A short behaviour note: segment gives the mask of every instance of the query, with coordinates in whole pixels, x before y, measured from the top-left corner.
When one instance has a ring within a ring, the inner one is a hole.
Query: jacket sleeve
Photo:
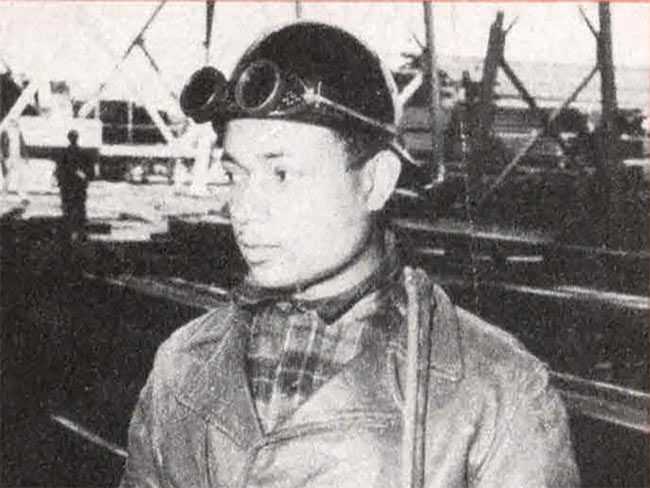
[[[130,423],[128,434],[128,457],[122,479],[119,488],[146,488],[162,487],[163,483],[160,474],[160,457],[156,454],[159,450],[156,442],[155,425],[155,402],[154,393],[155,369],[151,374],[141,392]]]
[[[564,406],[558,392],[549,385],[547,370],[540,365],[538,369],[515,382],[519,386],[513,389],[513,397],[496,424],[494,436],[488,451],[471,486],[478,488],[551,488],[574,487],[579,485],[579,478],[572,448],[568,421]]]

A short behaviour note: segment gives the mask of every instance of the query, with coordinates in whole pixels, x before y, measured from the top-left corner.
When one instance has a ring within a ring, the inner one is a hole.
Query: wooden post
[[[620,219],[622,217],[621,196],[623,182],[617,153],[617,145],[619,136],[616,124],[616,117],[618,112],[613,57],[612,52],[611,18],[609,2],[598,3],[599,19],[599,32],[597,46],[597,58],[601,76],[601,121],[599,129],[599,156],[598,167],[601,177],[601,184],[604,191],[603,198],[607,220],[604,239],[606,243],[613,244],[620,235],[618,230],[621,226]]]
[[[614,124],[617,108],[617,101],[612,50],[611,23],[610,9],[608,2],[603,2],[598,4],[599,12],[600,30],[598,50],[598,61],[601,73],[601,89],[603,117],[603,124],[613,133],[615,129]]]
[[[597,54],[598,64],[601,75],[601,91],[602,111],[601,130],[606,157],[605,164],[609,167],[616,165],[615,156],[615,146],[618,137],[615,122],[617,111],[617,101],[613,58],[612,51],[611,22],[610,11],[608,2],[598,3],[599,12],[600,30],[598,41]]]
[[[428,57],[425,64],[428,69],[429,95],[430,93],[429,107],[432,142],[431,170],[433,182],[441,180],[444,174],[444,130],[442,116],[440,91],[440,82],[439,78],[435,47],[433,4],[429,1],[423,1],[426,38],[426,53]]]
[[[475,107],[471,107],[470,116],[470,132],[471,136],[470,143],[470,156],[467,166],[467,199],[471,204],[467,211],[472,213],[471,217],[476,210],[476,205],[482,190],[482,175],[491,144],[494,89],[499,66],[503,57],[503,51],[505,34],[503,28],[504,14],[500,10],[490,28],[487,51],[483,67],[479,104]]]
[[[505,36],[503,28],[504,13],[499,11],[493,24],[490,29],[487,54],[484,62],[481,86],[479,113],[479,136],[481,139],[480,143],[484,144],[492,129],[492,103],[494,95],[494,90],[499,66],[503,57]]]
[[[209,65],[209,57],[211,42],[213,21],[214,15],[214,0],[206,0],[206,27],[204,45],[205,65]]]

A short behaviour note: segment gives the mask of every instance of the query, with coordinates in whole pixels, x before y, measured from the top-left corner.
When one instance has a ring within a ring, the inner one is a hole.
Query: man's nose
[[[262,180],[258,178],[251,177],[231,190],[229,204],[231,218],[239,223],[245,223],[264,220],[268,217],[270,204],[267,197],[268,195]]]

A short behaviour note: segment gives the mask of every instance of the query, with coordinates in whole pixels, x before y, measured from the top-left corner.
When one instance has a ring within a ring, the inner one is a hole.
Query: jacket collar
[[[401,257],[392,232],[387,232],[384,237],[385,249],[385,256],[377,269],[360,283],[332,297],[318,300],[297,300],[291,297],[297,292],[295,287],[276,289],[261,288],[252,284],[248,276],[244,281],[235,291],[234,296],[237,303],[248,310],[254,311],[265,305],[282,303],[299,312],[314,310],[325,323],[330,324],[339,319],[356,304],[359,300],[388,283],[395,280],[401,269]]]
[[[208,321],[203,329],[194,336],[186,349],[207,348],[212,351],[207,360],[189,372],[187,386],[180,392],[179,400],[217,426],[243,448],[247,449],[262,439],[264,434],[258,419],[251,393],[245,367],[247,342],[252,317],[251,313],[233,304],[229,318],[220,324]],[[377,401],[381,391],[378,375],[384,378],[386,343],[390,341],[393,333],[397,333],[403,345],[406,327],[400,327],[398,331],[376,328],[372,343],[358,356],[300,407],[288,425],[292,425],[308,418],[331,418],[346,411],[359,411],[368,413],[391,409]],[[431,293],[436,308],[432,319],[430,369],[431,373],[446,380],[459,381],[463,375],[463,365],[459,333],[459,323],[455,308],[445,293],[434,284]],[[218,328],[224,333],[215,333]]]

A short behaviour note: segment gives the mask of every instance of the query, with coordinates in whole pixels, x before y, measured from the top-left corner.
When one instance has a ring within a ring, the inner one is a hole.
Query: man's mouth
[[[263,243],[251,241],[242,240],[238,240],[238,243],[241,248],[246,249],[252,250],[275,249],[280,246],[273,244]]]
[[[279,246],[271,244],[263,244],[244,241],[240,241],[239,246],[248,263],[252,265],[256,264],[260,264],[268,260],[274,252]]]

